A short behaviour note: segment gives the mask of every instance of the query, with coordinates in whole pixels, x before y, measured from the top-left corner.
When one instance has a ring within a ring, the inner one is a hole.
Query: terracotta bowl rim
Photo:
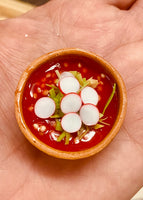
[[[111,142],[118,132],[124,120],[126,112],[127,104],[127,99],[126,88],[123,80],[121,76],[117,70],[109,63],[101,57],[97,55],[96,54],[82,49],[76,48],[69,48],[65,49],[61,49],[54,51],[48,53],[41,56],[32,62],[22,74],[17,87],[15,94],[15,113],[18,124],[21,130],[24,135],[29,141],[30,143],[40,150],[49,155],[52,156],[59,158],[72,160],[84,158],[91,156],[99,152],[103,149]],[[118,91],[120,97],[119,104],[119,111],[116,119],[114,124],[112,128],[106,137],[98,144],[88,149],[80,151],[73,152],[69,152],[55,149],[47,145],[39,140],[30,130],[26,124],[22,112],[22,106],[21,104],[23,91],[27,80],[33,71],[37,68],[43,63],[52,58],[64,55],[68,55],[69,54],[74,54],[79,55],[86,56],[89,58],[93,59],[105,68],[113,79],[116,80]]]

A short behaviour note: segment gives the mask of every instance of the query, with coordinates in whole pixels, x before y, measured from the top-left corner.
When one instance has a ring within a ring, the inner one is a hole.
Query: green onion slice
[[[61,132],[63,131],[61,124],[61,123],[57,118],[56,120],[56,125],[55,129],[58,131],[62,131]]]
[[[65,145],[68,145],[69,143],[70,137],[70,133],[67,133],[66,131],[66,136]]]
[[[66,132],[62,132],[58,138],[57,137],[57,142],[61,142],[64,137],[66,136]]]
[[[96,130],[104,127],[105,126],[101,124],[97,124],[94,126],[94,130],[95,128]]]
[[[102,113],[104,115],[105,112],[107,108],[112,100],[116,90],[116,83],[114,83],[112,92],[108,100],[107,101]]]

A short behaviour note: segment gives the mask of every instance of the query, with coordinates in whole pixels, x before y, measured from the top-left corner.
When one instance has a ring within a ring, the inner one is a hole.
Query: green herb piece
[[[52,100],[54,100],[56,105],[56,109],[60,109],[60,100],[55,98]]]
[[[70,71],[70,73],[72,73],[79,82],[81,86],[83,86],[86,80],[86,78],[82,78],[82,76],[80,72],[76,71]]]
[[[104,116],[101,112],[99,116],[99,123],[94,126],[94,129],[98,130],[97,129],[103,128],[104,127],[104,125],[107,125],[110,126],[110,124],[105,122],[104,122],[108,117],[105,118],[101,118]],[[100,124],[99,124],[100,123]]]
[[[104,127],[104,125],[110,126],[110,124],[105,122],[104,121],[109,117],[103,118],[101,117],[105,116],[101,113],[99,115],[99,123],[102,123],[100,124],[96,124],[94,127],[94,129],[98,129]]]
[[[62,112],[60,109],[56,109],[55,114],[54,112],[54,116],[53,114],[50,118],[62,118],[64,114]]]
[[[61,99],[64,95],[59,91],[56,96],[57,99]]]
[[[94,130],[95,128],[96,130],[101,128],[105,126],[101,124],[97,124],[94,126]]]
[[[89,85],[89,82],[87,81],[85,81],[83,85],[80,89],[80,91],[84,88]]]
[[[70,133],[67,133],[66,131],[66,136],[65,145],[68,145],[69,143],[70,137]]]
[[[46,86],[56,89],[58,89],[58,87],[54,86],[56,85],[50,84],[46,84]]]
[[[63,131],[61,124],[61,123],[57,118],[56,120],[56,125],[55,129],[58,131],[62,131],[61,132]]]
[[[98,84],[98,80],[93,79],[92,77],[87,80],[85,79],[87,78],[83,78],[80,72],[76,71],[70,71],[75,77],[79,82],[81,86],[79,93],[84,87],[85,87],[89,85],[90,87],[95,88],[96,88],[96,87]]]
[[[105,121],[108,117],[104,117],[106,118],[100,118],[99,121],[101,122]]]
[[[48,96],[54,100],[56,105],[56,109],[60,109],[60,104],[61,100],[64,95],[60,92],[59,88],[56,87],[55,89],[54,87],[50,90],[49,91],[50,96]]]
[[[61,75],[60,74],[59,70],[55,70],[55,72],[58,78],[60,78]]]
[[[60,115],[59,114],[55,114],[50,117],[51,118],[56,118],[54,119],[58,118],[56,119],[60,118]]]
[[[78,72],[76,71],[71,71],[70,72],[70,73],[74,74],[72,75],[76,77]]]
[[[56,97],[56,93],[54,88],[53,88],[49,90],[50,97],[53,99]]]
[[[56,97],[53,98],[53,100],[54,100],[56,105],[56,109],[60,109],[60,105],[61,99],[62,99],[64,95],[59,91],[56,96]]]
[[[62,132],[58,138],[57,137],[57,142],[61,142],[64,137],[66,136],[66,132]]]
[[[84,130],[83,126],[80,130],[79,129],[78,136],[74,139],[78,140],[81,140],[89,131],[89,127],[87,125]]]
[[[56,112],[62,117],[64,116],[64,114],[60,109]]]
[[[99,120],[100,123],[104,125],[110,126],[110,124],[103,121],[101,121]]]
[[[104,115],[101,113],[99,113],[99,118],[102,118]]]
[[[79,82],[81,86],[84,84],[84,83],[81,73],[77,73],[76,78]]]
[[[64,133],[63,131],[57,139],[57,142],[61,142],[63,139],[64,137],[65,139],[65,145],[68,145],[69,143],[70,137],[70,133],[68,133],[64,131]]]
[[[80,140],[86,135],[89,130],[85,130],[81,136],[79,137],[79,141]]]
[[[104,115],[105,112],[107,108],[112,100],[116,90],[116,83],[114,83],[112,92],[108,100],[107,101],[102,113]]]
[[[82,135],[82,134],[85,129],[83,126],[82,126],[78,132],[77,133],[78,136]]]

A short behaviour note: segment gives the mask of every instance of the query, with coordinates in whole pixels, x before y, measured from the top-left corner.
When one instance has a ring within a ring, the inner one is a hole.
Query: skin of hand
[[[0,21],[0,105],[0,198],[6,200],[35,200],[39,199],[46,200],[66,200],[82,200],[108,200],[112,199],[117,200],[129,200],[139,189],[143,183],[143,79],[143,8],[143,0],[89,0],[85,1],[79,0],[53,0],[40,7],[36,8],[22,16],[14,19]],[[26,140],[19,130],[14,113],[14,92],[21,74],[28,64],[36,58],[43,54],[57,49],[70,47],[77,47],[92,51],[103,57],[108,61],[119,71],[123,78],[127,88],[128,104],[126,117],[123,126],[118,134],[108,147],[98,154],[86,159],[71,161],[57,159],[46,155],[35,148]]]

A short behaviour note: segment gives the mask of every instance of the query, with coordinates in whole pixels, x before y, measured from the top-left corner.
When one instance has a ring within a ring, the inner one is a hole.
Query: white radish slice
[[[65,77],[74,77],[73,74],[67,71],[63,72],[62,72],[60,76],[60,80],[61,79]]]
[[[80,117],[77,113],[69,113],[65,115],[64,115],[61,121],[61,125],[64,131],[68,132],[69,133],[73,133],[78,131],[81,127],[82,123]]]
[[[48,97],[43,97],[38,100],[37,101],[34,108],[34,111],[37,117],[44,119],[48,118],[52,115],[54,114],[56,106],[55,107],[55,103],[54,100]]]
[[[88,87],[83,88],[80,94],[82,100],[84,104],[90,103],[91,104],[97,105],[97,104],[99,100],[98,93],[95,91],[96,90],[91,87],[87,86]]]
[[[99,120],[99,111],[97,107],[95,105],[91,104],[86,104],[82,106],[80,110],[80,116],[83,123],[88,126],[92,126],[97,124]]]
[[[60,80],[59,83],[59,87],[62,93],[67,94],[72,92],[76,92],[75,93],[79,91],[80,87],[80,85],[78,81],[75,77],[72,77],[68,76],[70,77],[65,77]]]
[[[80,96],[76,93],[71,93],[67,94],[63,97],[61,101],[61,106],[60,104],[62,112],[65,113],[74,112],[78,112],[82,104],[82,102]]]

